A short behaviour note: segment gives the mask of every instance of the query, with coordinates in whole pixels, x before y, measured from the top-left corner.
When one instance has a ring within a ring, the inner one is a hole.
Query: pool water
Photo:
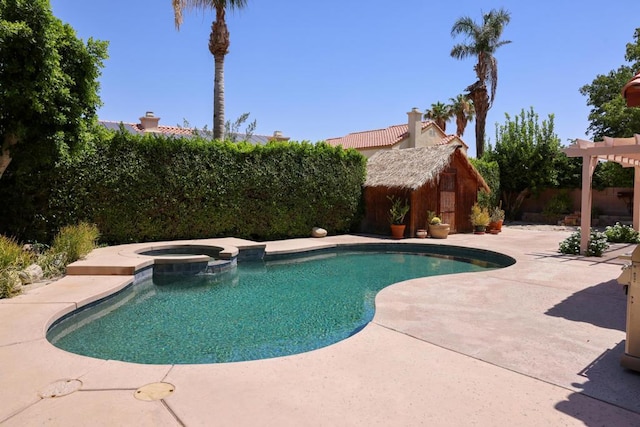
[[[240,262],[237,269],[218,275],[204,275],[165,280],[150,279],[130,287],[116,296],[67,318],[53,326],[46,336],[55,346],[74,353],[100,358],[149,364],[199,364],[254,360],[300,353],[330,345],[346,338],[363,328],[374,316],[374,300],[378,291],[391,284],[412,278],[484,270],[498,266],[493,264],[468,262],[442,257],[405,253],[350,252],[326,254],[300,259],[290,259],[268,262]]]

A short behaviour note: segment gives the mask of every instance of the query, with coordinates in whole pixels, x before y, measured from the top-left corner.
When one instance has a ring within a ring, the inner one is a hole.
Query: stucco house
[[[355,149],[368,158],[379,151],[445,145],[453,143],[459,145],[462,152],[466,155],[468,147],[458,136],[445,134],[433,121],[422,121],[423,114],[418,108],[414,108],[407,113],[408,119],[406,124],[393,125],[386,128],[352,133],[342,137],[326,139],[329,145]]]
[[[117,130],[122,126],[129,132],[133,134],[139,134],[152,133],[180,137],[191,137],[197,135],[210,136],[210,131],[205,131],[186,127],[159,125],[160,117],[155,116],[153,112],[147,111],[144,116],[140,117],[138,123],[109,121],[100,120],[99,123],[107,129]],[[272,136],[258,135],[253,134],[249,135],[248,143],[265,145],[268,141],[288,141],[290,137],[286,137],[279,131],[275,131]],[[243,141],[247,140],[246,135],[242,134],[232,134],[229,139],[236,141]]]

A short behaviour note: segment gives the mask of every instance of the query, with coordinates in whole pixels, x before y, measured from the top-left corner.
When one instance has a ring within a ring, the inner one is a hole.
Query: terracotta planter
[[[429,227],[429,233],[432,238],[442,239],[446,239],[450,231],[450,225],[448,224],[430,224]]]
[[[503,220],[498,220],[500,221],[491,222],[488,227],[487,230],[491,232],[495,231],[494,230],[498,233],[502,231],[501,230],[503,224]]]
[[[481,225],[477,225],[475,226],[474,227],[474,234],[482,235],[485,234],[487,226]]]
[[[423,238],[423,239],[427,237],[428,233],[426,229],[418,229],[416,232],[416,237],[419,238]]]
[[[400,239],[404,238],[404,233],[406,225],[402,224],[391,224],[391,233],[393,238],[396,239]]]

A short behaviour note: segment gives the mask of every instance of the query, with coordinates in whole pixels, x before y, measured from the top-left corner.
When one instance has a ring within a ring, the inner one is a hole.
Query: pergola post
[[[592,188],[592,177],[598,161],[597,157],[586,155],[583,156],[582,179],[581,214],[581,232],[580,253],[585,254],[587,249],[590,236],[591,226]]]

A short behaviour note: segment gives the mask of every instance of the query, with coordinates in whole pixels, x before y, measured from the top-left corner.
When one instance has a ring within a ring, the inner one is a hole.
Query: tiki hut
[[[477,201],[477,194],[480,189],[489,192],[489,187],[461,149],[462,144],[453,143],[436,146],[379,151],[368,160],[364,192],[366,212],[362,225],[362,232],[378,234],[389,234],[389,220],[390,196],[399,197],[407,201],[411,207],[405,219],[406,228],[405,237],[413,237],[418,229],[426,228],[427,211],[434,211],[442,218],[443,222],[451,224],[451,233],[474,231],[469,219],[472,205]]]

